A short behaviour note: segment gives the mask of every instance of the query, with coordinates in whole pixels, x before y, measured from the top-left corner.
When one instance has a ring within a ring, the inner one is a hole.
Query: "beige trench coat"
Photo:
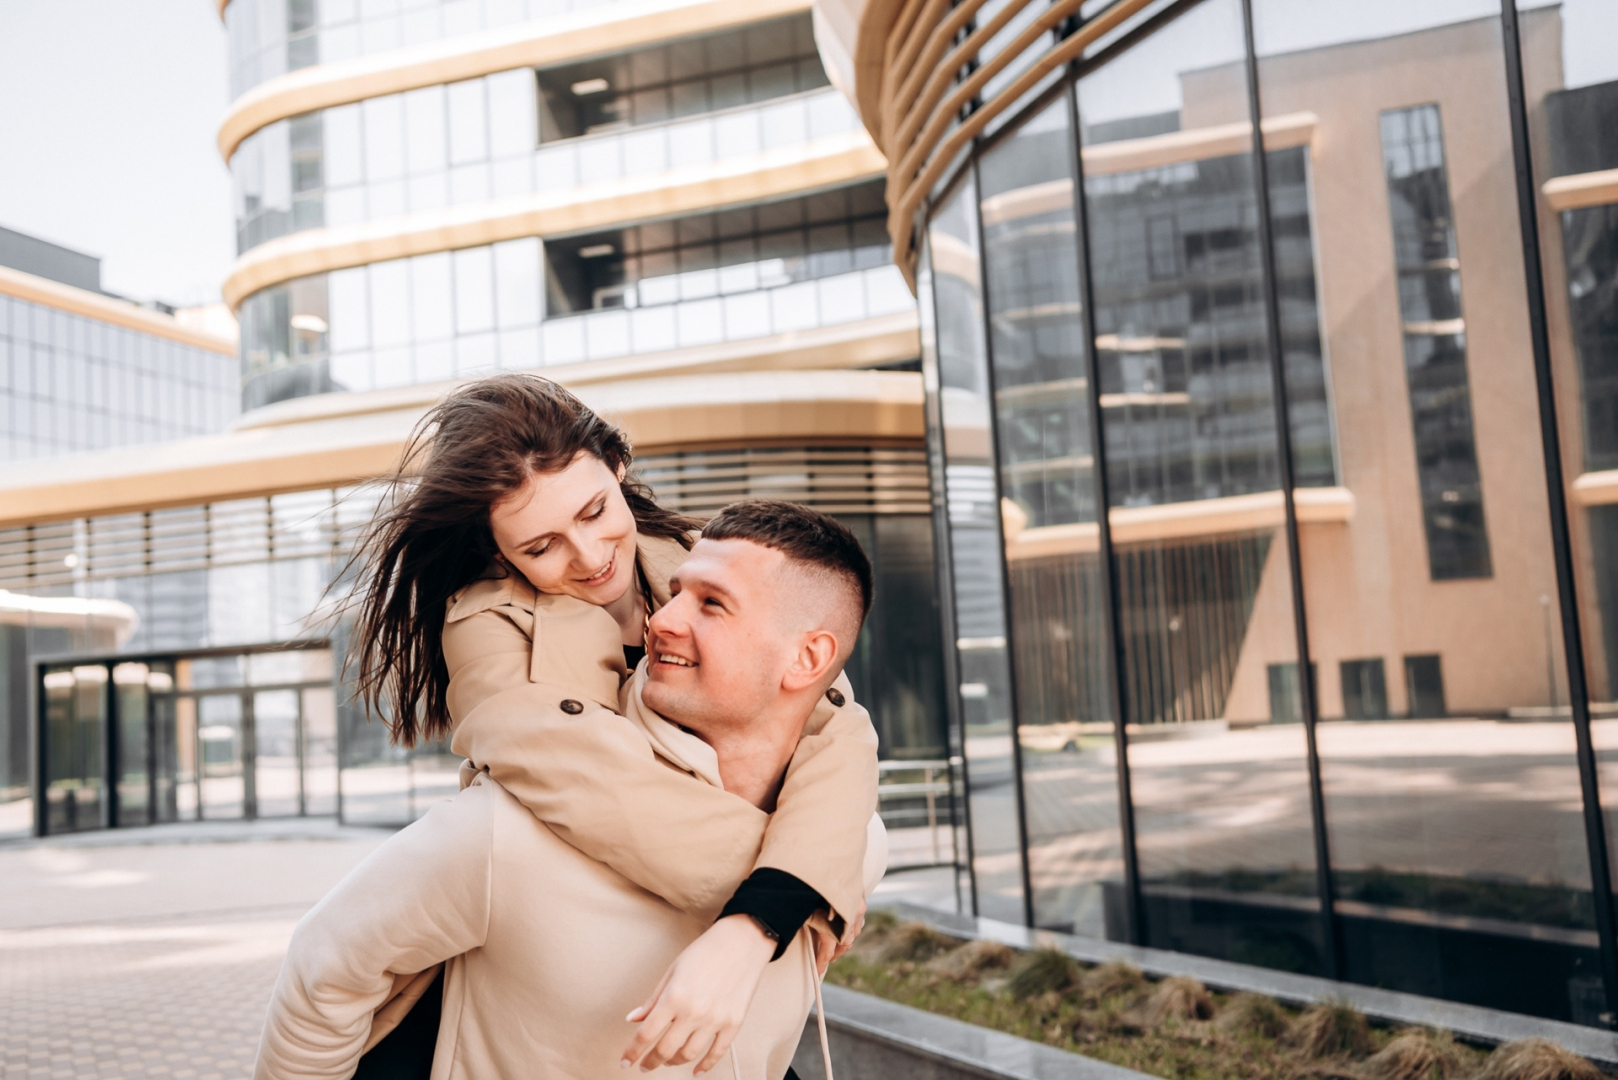
[[[832,908],[832,924],[846,940],[864,907],[864,850],[868,825],[877,808],[877,735],[843,675],[834,686],[844,705],[821,701],[790,764],[774,815],[766,816],[715,786],[697,785],[647,756],[645,732],[618,712],[625,671],[619,626],[604,609],[573,598],[537,593],[518,574],[477,581],[452,598],[442,642],[450,677],[448,703],[454,725],[452,750],[493,778],[568,843],[684,912],[710,921],[753,869],[766,866],[789,872],[816,889]],[[674,540],[642,537],[638,553],[655,608],[669,601],[668,579],[687,554]]]
[[[646,998],[675,956],[707,927],[707,919],[683,912],[564,842],[488,775],[478,775],[468,788],[383,844],[302,920],[293,939],[272,999],[255,1072],[256,1080],[350,1077],[372,1030],[372,1014],[395,990],[394,972],[421,970],[448,960],[432,1080],[532,1077],[589,1080],[624,1076],[617,1062],[634,1029],[623,1017]],[[785,1074],[813,998],[812,927],[807,925],[780,960],[769,965],[735,1044],[734,1063],[722,1062],[715,1077],[772,1080]],[[738,797],[722,792],[714,751],[700,740],[641,708],[632,696],[625,721],[640,740],[634,758],[674,779],[673,791],[703,791],[763,832],[767,816]],[[861,893],[875,887],[886,859],[880,823],[871,819],[872,841],[861,875]],[[688,1077],[692,1065],[661,1070],[660,1075]]]

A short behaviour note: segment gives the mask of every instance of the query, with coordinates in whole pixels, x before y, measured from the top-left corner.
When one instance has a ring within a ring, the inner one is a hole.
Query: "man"
[[[736,1076],[775,1078],[785,1073],[813,995],[816,971],[807,928],[776,963],[748,965],[757,987],[741,986],[736,1016],[691,1016],[682,1010],[682,968],[670,962],[700,936],[705,947],[768,959],[778,948],[751,915],[730,915],[708,928],[563,842],[487,775],[379,848],[302,921],[289,949],[266,1022],[256,1077],[348,1077],[369,1039],[373,1014],[407,977],[448,959],[433,1070],[435,1080],[488,1076],[609,1077],[623,1064],[694,1063],[700,1073],[730,1054]],[[743,503],[720,512],[673,579],[673,598],[650,619],[646,658],[627,688],[623,712],[642,729],[652,754],[698,783],[719,786],[767,814],[810,716],[851,653],[869,603],[870,566],[848,530],[824,515],[786,503]],[[879,826],[867,860],[866,891],[873,887],[885,860]]]

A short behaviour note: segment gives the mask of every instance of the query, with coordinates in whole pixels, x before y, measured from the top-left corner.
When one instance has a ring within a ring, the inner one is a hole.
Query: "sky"
[[[134,298],[186,305],[216,300],[234,254],[229,174],[214,145],[215,133],[228,102],[225,35],[214,0],[0,0],[0,225],[101,257],[103,289]]]

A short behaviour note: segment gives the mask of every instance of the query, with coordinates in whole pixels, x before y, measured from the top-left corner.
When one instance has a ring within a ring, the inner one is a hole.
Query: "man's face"
[[[785,671],[791,666],[797,642],[779,616],[777,583],[786,557],[774,549],[742,540],[700,540],[671,581],[672,600],[651,617],[648,643],[648,675],[642,698],[648,706],[669,719],[700,733],[726,726],[743,726],[778,700]]]

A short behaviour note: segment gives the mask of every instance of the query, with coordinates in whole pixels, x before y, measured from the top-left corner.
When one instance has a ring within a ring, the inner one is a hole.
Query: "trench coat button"
[[[572,715],[582,714],[584,707],[579,701],[571,699],[565,699],[560,702],[560,707],[563,712]]]
[[[842,707],[845,703],[845,697],[839,690],[834,687],[827,690],[826,697],[835,707]]]

